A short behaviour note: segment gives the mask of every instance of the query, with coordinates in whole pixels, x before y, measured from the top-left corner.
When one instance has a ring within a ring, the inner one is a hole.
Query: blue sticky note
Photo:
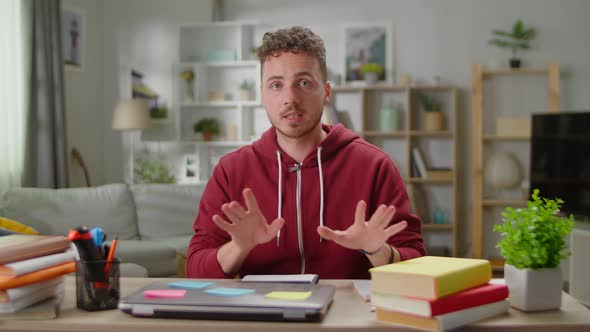
[[[256,291],[253,289],[231,288],[213,288],[215,289],[211,289],[205,290],[205,292],[211,295],[222,296],[237,296],[254,293]]]
[[[184,289],[202,289],[214,284],[213,282],[208,282],[188,281],[180,281],[176,282],[172,282],[168,283],[169,288]]]

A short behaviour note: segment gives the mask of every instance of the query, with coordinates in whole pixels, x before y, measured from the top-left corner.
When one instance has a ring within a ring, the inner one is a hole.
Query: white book
[[[64,292],[64,284],[63,277],[60,277],[58,282],[54,284],[44,288],[42,288],[26,296],[16,299],[13,302],[12,300],[6,303],[0,303],[0,313],[13,313],[54,296],[59,295]]]
[[[426,165],[422,156],[420,149],[416,147],[412,149],[413,157],[420,174],[419,175],[423,178],[427,178],[427,170]]]
[[[57,318],[60,310],[60,306],[63,300],[64,296],[64,291],[62,293],[53,297],[49,298],[45,300],[22,309],[14,313],[0,313],[0,321],[5,320],[40,320],[53,319]]]
[[[377,307],[377,319],[381,321],[388,322],[396,324],[431,331],[448,331],[481,320],[493,317],[499,315],[508,311],[510,306],[507,300],[500,301],[467,309],[436,316],[429,318],[417,316],[400,312],[387,310]]]
[[[0,290],[0,303],[7,303],[30,295],[38,291],[55,285],[63,281],[63,276],[40,282],[33,283],[25,286],[3,290]]]
[[[0,265],[0,276],[10,276],[12,277],[19,276],[44,269],[53,266],[75,260],[74,259],[74,252],[70,250],[60,253],[37,257],[33,258],[10,263],[4,265]]]

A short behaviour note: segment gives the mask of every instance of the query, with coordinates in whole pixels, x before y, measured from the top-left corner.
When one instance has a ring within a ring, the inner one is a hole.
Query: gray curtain
[[[28,187],[63,188],[68,186],[67,150],[63,71],[61,48],[61,25],[60,21],[61,5],[60,0],[32,0],[32,15],[33,26],[31,30],[32,35],[31,80],[30,92],[31,100],[27,125],[27,139],[26,166],[23,184]]]

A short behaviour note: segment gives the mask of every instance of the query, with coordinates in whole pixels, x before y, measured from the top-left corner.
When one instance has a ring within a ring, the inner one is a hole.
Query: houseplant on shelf
[[[218,119],[214,118],[206,118],[201,119],[197,122],[193,124],[193,131],[196,133],[202,133],[204,141],[211,141],[213,136],[214,135],[218,135],[220,132],[220,125]]]
[[[252,81],[246,79],[241,82],[239,89],[240,87],[240,98],[243,102],[244,101],[252,100],[252,92],[256,84]]]
[[[424,113],[424,131],[439,131],[444,129],[444,115],[441,108],[441,104],[433,97],[428,96],[423,94],[419,94],[418,97],[423,109]]]
[[[360,70],[363,75],[365,82],[369,85],[375,84],[379,78],[379,77],[383,71],[383,67],[380,64],[376,63],[366,63],[361,66]]]
[[[192,102],[195,100],[194,95],[194,84],[195,74],[193,70],[194,69],[188,68],[190,69],[186,69],[181,72],[181,78],[183,79],[185,86],[184,85],[185,90],[185,94],[184,98],[186,102]]]
[[[521,64],[521,59],[517,55],[519,49],[529,49],[530,47],[529,42],[536,36],[536,29],[531,27],[525,28],[522,20],[518,20],[513,24],[512,31],[493,30],[492,33],[498,37],[489,41],[490,44],[503,48],[512,48],[512,57],[509,62],[511,68],[520,68]]]
[[[493,231],[501,233],[501,240],[496,244],[505,260],[504,276],[509,289],[509,303],[515,308],[526,311],[557,309],[561,307],[562,276],[559,262],[564,258],[568,257],[571,253],[566,251],[566,238],[571,231],[574,223],[572,215],[565,217],[558,215],[559,209],[564,202],[558,198],[554,200],[540,197],[538,188],[534,190],[526,208],[515,209],[508,207],[502,214],[504,223],[493,225]]]

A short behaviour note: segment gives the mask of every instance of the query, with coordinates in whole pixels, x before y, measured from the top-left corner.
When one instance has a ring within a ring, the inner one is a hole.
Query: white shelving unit
[[[260,64],[253,51],[258,45],[269,27],[257,22],[211,22],[179,26],[179,51],[178,62],[173,65],[175,113],[178,118],[176,122],[177,140],[182,143],[184,151],[198,157],[199,170],[197,179],[188,179],[183,175],[180,182],[193,182],[206,181],[218,159],[222,155],[250,143],[270,126],[264,112],[260,95]],[[195,134],[192,128],[194,123],[205,117],[216,117],[221,123],[221,134],[209,142],[203,141],[200,134]],[[182,79],[181,73],[186,70],[192,70],[195,78],[191,87],[187,86],[187,82]],[[254,87],[247,96],[242,96],[240,85],[245,81],[252,83]],[[188,98],[187,89],[191,89],[193,98]]]

